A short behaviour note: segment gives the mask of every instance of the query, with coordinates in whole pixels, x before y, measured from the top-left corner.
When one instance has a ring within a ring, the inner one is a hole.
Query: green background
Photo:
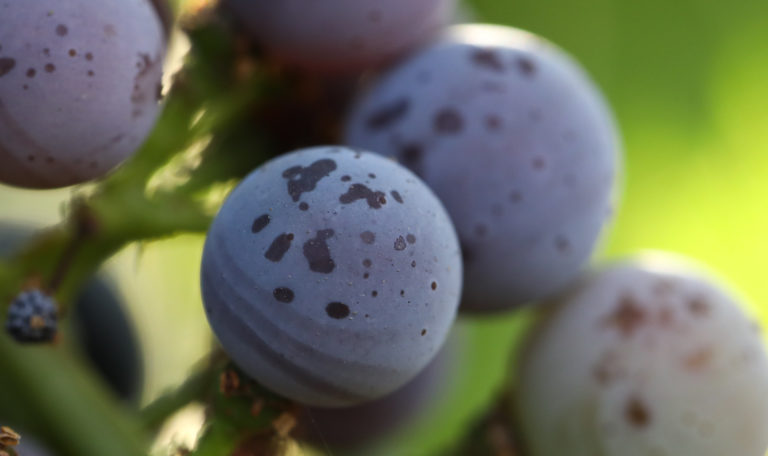
[[[577,57],[602,88],[616,113],[623,137],[625,160],[620,203],[614,227],[607,236],[596,263],[648,249],[674,251],[699,260],[741,295],[749,308],[768,324],[768,283],[765,264],[768,257],[768,220],[764,199],[768,194],[768,2],[761,0],[725,2],[686,0],[585,0],[578,2],[563,0],[473,0],[475,20],[514,25],[546,37]],[[190,368],[210,347],[210,337],[200,303],[197,278],[202,237],[187,236],[127,249],[107,264],[131,306],[146,357],[146,383],[144,403],[185,378]],[[506,351],[524,320],[519,315],[489,320],[464,321],[469,328],[466,368],[440,403],[433,406],[421,423],[392,441],[403,454],[420,454],[453,440],[465,428],[467,419],[478,412],[498,384],[506,365]],[[0,217],[45,226],[58,222],[62,205],[72,190],[37,192],[0,187]],[[396,451],[387,446],[383,454]]]

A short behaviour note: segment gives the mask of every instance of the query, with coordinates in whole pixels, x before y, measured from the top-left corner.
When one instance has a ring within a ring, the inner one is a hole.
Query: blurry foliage
[[[613,257],[648,248],[676,251],[701,260],[741,292],[768,324],[768,293],[762,266],[768,255],[768,216],[763,199],[768,191],[768,3],[762,0],[741,0],[729,3],[690,0],[633,2],[628,0],[545,1],[471,0],[478,21],[509,24],[530,30],[555,42],[580,60],[604,91],[615,110],[624,138],[626,157],[622,200],[602,258]],[[75,189],[75,203],[63,207],[69,223],[42,234],[37,244],[20,255],[13,266],[0,262],[0,295],[6,303],[30,273],[51,276],[62,253],[85,229],[83,250],[77,257],[58,297],[65,303],[81,283],[104,261],[127,243],[191,232],[202,233],[228,187],[260,162],[290,148],[333,137],[338,126],[317,121],[338,114],[344,106],[329,105],[313,82],[260,67],[243,55],[253,55],[248,46],[217,26],[196,28],[190,37],[194,45],[185,70],[169,97],[158,127],[139,156],[100,186]],[[64,342],[56,347],[20,348],[0,334],[0,411],[13,411],[13,420],[70,455],[141,455],[159,425],[180,406],[193,400],[207,400],[215,405],[198,454],[225,454],[233,449],[233,436],[252,436],[244,445],[274,444],[256,429],[275,437],[272,425],[290,406],[267,401],[255,415],[253,406],[263,399],[258,388],[234,397],[222,393],[220,380],[228,368],[217,360],[208,360],[176,390],[152,403],[141,415],[126,410],[84,370]],[[197,321],[203,319],[195,286],[201,237],[177,237],[171,241],[148,245],[134,268],[124,260],[117,264],[126,293],[133,299],[146,347],[149,380],[145,404],[159,397],[161,387],[177,383],[194,350],[205,352],[211,336]],[[487,410],[509,368],[509,348],[516,345],[528,324],[530,311],[501,317],[462,319],[470,337],[462,355],[466,365],[443,400],[414,424],[365,453],[372,455],[445,454],[471,430],[482,437],[466,440],[463,448],[488,448],[474,422]],[[30,208],[48,212],[43,218],[50,222],[61,218],[54,208],[72,195],[56,191],[50,199],[31,192],[0,188],[0,209],[5,217],[27,218]],[[308,106],[333,110],[295,126],[285,124],[305,114]],[[178,345],[194,340],[192,352]],[[187,8],[197,8],[201,2],[189,1]],[[88,226],[96,218],[95,232]]]

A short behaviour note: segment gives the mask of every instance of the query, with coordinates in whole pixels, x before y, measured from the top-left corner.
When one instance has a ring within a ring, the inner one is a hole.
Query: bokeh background
[[[648,249],[674,251],[699,260],[743,296],[748,309],[768,325],[768,267],[768,212],[764,199],[768,197],[768,3],[764,0],[741,0],[718,2],[711,0],[581,0],[471,0],[468,14],[477,21],[514,25],[542,35],[572,53],[589,71],[612,104],[622,130],[625,153],[625,169],[616,221],[594,263]],[[194,363],[208,351],[211,341],[199,297],[198,274],[202,237],[185,236],[163,241],[131,246],[105,265],[129,304],[145,356],[146,380],[142,402],[147,403],[164,390],[184,380]],[[463,367],[442,399],[423,414],[424,418],[381,446],[380,454],[426,454],[460,436],[471,418],[485,408],[508,367],[508,351],[525,325],[526,315],[511,315],[500,318],[463,320],[468,334]],[[0,187],[0,218],[41,226],[56,224],[72,190],[38,192]]]

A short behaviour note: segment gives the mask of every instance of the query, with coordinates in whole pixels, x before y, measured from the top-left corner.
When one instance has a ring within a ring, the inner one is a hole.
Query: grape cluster
[[[333,82],[354,94],[336,132],[335,144],[315,143],[280,153],[246,174],[224,202],[206,235],[199,280],[206,318],[225,352],[242,370],[266,388],[306,407],[299,426],[309,437],[339,446],[359,445],[414,418],[427,391],[446,391],[459,368],[461,336],[448,341],[456,320],[476,313],[497,314],[530,306],[540,313],[510,380],[516,426],[528,456],[762,455],[768,446],[768,358],[755,325],[716,281],[677,260],[638,258],[590,271],[588,264],[616,210],[621,159],[620,133],[608,103],[584,69],[565,51],[535,34],[509,27],[475,24],[448,26],[455,14],[456,0],[280,0],[223,0],[217,13],[250,40],[254,58],[265,72]],[[100,178],[137,150],[151,129],[157,113],[168,28],[151,1],[85,0],[26,2],[0,1],[0,181],[15,186],[50,189]],[[6,329],[19,341],[51,340],[56,330],[56,304],[39,290],[23,291],[10,305]],[[322,416],[323,427],[308,423]]]

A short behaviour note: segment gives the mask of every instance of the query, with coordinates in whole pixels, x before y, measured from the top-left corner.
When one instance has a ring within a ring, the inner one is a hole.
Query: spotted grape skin
[[[758,326],[740,309],[740,301],[697,266],[685,260],[656,253],[614,264],[586,277],[563,296],[553,301],[527,344],[516,383],[519,424],[529,456],[547,456],[552,454],[621,456],[672,455],[679,456],[764,455],[768,445],[768,359]]]
[[[240,367],[265,386],[278,393],[308,405],[328,407],[352,405],[383,396],[409,381],[436,355],[454,321],[461,290],[461,256],[456,234],[444,209],[432,192],[407,169],[378,155],[339,147],[316,147],[280,156],[252,172],[230,195],[214,221],[206,239],[202,262],[202,292],[207,317],[222,346]]]
[[[516,29],[485,25],[452,26],[447,35],[438,43],[410,58],[382,77],[361,98],[347,121],[346,142],[352,146],[366,148],[397,159],[424,179],[446,205],[462,242],[465,266],[465,291],[462,310],[489,311],[508,309],[551,295],[572,280],[586,263],[613,209],[615,176],[618,168],[618,135],[610,112],[600,93],[578,65],[562,51],[538,37]]]
[[[333,0],[318,1],[310,0],[224,0],[224,6],[236,15],[237,19],[243,23],[247,31],[276,59],[286,64],[306,70],[324,73],[348,73],[376,68],[419,47],[437,35],[453,16],[456,0]]]
[[[156,119],[166,41],[164,28],[153,3],[147,0],[90,0],[50,1],[3,0],[0,4],[0,182],[16,186],[41,189],[67,186],[102,177],[137,150],[146,138]]]

